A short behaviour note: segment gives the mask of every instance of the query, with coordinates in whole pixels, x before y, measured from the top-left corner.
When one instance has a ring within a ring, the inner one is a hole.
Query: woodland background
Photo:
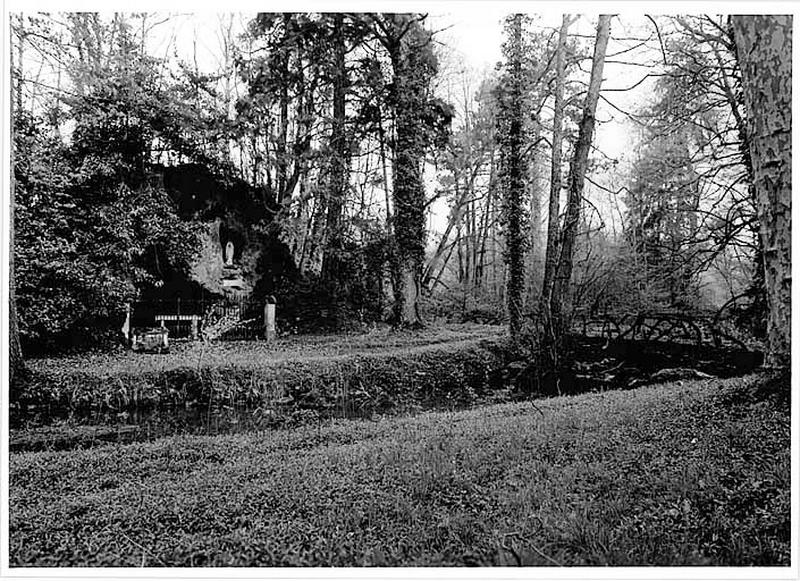
[[[235,226],[244,244],[260,248],[255,296],[277,296],[284,330],[352,329],[377,320],[410,327],[437,319],[509,322],[513,333],[560,334],[574,312],[720,312],[758,339],[767,335],[764,251],[749,134],[757,121],[749,115],[738,48],[746,34],[726,16],[641,17],[633,36],[624,17],[564,16],[560,26],[546,26],[538,16],[510,15],[505,22],[502,62],[475,82],[467,82],[424,14],[275,13],[239,17],[247,24],[236,33],[233,15],[219,16],[220,54],[215,71],[201,70],[196,60],[152,55],[148,41],[171,24],[169,14],[12,14],[14,245],[13,267],[16,325],[23,352],[37,352],[106,343],[118,331],[127,303],[142,297],[195,292],[187,278],[204,222],[221,217]],[[603,66],[628,60],[642,71],[623,92],[647,83],[650,95],[632,111],[616,107],[614,117],[626,119],[632,161],[622,165],[593,143],[599,102],[615,106],[603,88]],[[447,216],[431,236],[433,208],[446,204]]]

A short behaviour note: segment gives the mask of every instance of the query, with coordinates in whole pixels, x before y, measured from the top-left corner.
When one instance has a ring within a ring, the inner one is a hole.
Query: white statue
[[[225,252],[225,264],[228,266],[233,266],[234,247],[233,243],[229,240],[226,245]]]

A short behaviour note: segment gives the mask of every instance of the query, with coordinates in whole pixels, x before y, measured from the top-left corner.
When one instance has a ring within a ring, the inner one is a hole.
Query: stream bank
[[[80,405],[65,405],[59,401],[12,407],[9,451],[63,450],[109,443],[126,443],[182,434],[214,435],[306,426],[313,428],[332,418],[357,418],[376,419],[389,415],[411,414],[429,410],[454,410],[539,396],[566,395],[631,388],[667,381],[713,377],[727,378],[746,374],[761,366],[762,356],[759,352],[702,347],[679,343],[632,341],[607,342],[597,338],[573,337],[571,352],[574,363],[560,373],[557,386],[532,386],[531,372],[523,373],[525,366],[511,360],[502,337],[406,349],[390,356],[383,353],[312,359],[305,358],[274,365],[234,370],[226,378],[225,367],[203,374],[190,369],[168,371],[156,383],[160,393],[172,396],[159,402],[147,397],[104,398],[88,403],[83,398]]]

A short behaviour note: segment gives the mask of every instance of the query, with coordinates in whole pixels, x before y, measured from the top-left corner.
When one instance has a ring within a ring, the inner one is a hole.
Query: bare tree
[[[548,308],[552,287],[552,281],[556,267],[556,258],[558,235],[558,225],[559,207],[562,183],[561,174],[564,103],[564,87],[566,72],[566,46],[568,29],[571,22],[570,16],[565,14],[562,19],[556,51],[556,77],[554,101],[550,189],[548,212],[548,225],[545,256],[545,267],[541,295],[541,301],[543,308]]]
[[[558,335],[561,331],[562,316],[573,267],[573,254],[583,195],[585,175],[588,167],[588,157],[593,137],[596,109],[599,97],[607,45],[609,40],[611,15],[599,15],[590,81],[579,128],[578,136],[570,166],[567,207],[563,229],[561,233],[559,257],[554,278],[550,304],[551,319]]]

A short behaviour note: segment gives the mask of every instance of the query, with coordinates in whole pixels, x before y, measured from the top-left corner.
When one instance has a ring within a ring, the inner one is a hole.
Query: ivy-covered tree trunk
[[[395,320],[397,324],[417,326],[421,323],[418,304],[421,286],[421,278],[424,255],[424,189],[422,181],[422,152],[418,143],[419,137],[415,111],[411,99],[400,97],[397,104],[396,127],[396,150],[394,164],[394,230],[396,246],[395,306],[394,310]],[[397,92],[403,92],[405,83],[396,79]]]
[[[280,88],[280,122],[276,153],[277,159],[277,184],[280,203],[286,205],[290,203],[292,193],[287,186],[289,157],[288,145],[289,111],[289,65],[290,55],[288,47],[282,47],[279,62],[280,74],[283,79]],[[287,45],[291,35],[289,29],[291,22],[291,14],[285,13],[283,17],[284,41]]]
[[[610,15],[599,15],[590,81],[576,143],[570,166],[567,208],[559,246],[559,258],[556,266],[550,303],[551,320],[557,337],[561,336],[563,329],[563,313],[573,268],[573,259],[574,247],[580,215],[580,209],[583,196],[585,175],[588,167],[588,159],[593,137],[596,108],[598,103],[606,50],[610,33]]]
[[[11,209],[9,243],[9,308],[9,386],[13,391],[15,379],[18,380],[27,372],[20,344],[17,320],[14,273],[14,192],[15,188],[14,169],[14,148],[12,144],[11,153]]]
[[[430,42],[430,36],[410,15],[397,15],[397,25],[401,28],[408,27],[391,56],[394,71],[395,147],[393,165],[394,255],[392,262],[394,286],[394,299],[393,320],[396,325],[416,327],[422,325],[419,309],[424,261],[425,229],[425,193],[422,175],[426,148],[426,128],[421,117],[427,100],[426,91],[429,80],[427,72],[430,66],[425,60],[432,57],[424,47]]]
[[[742,79],[748,122],[748,137],[763,250],[766,296],[768,306],[766,367],[789,368],[791,357],[791,159],[792,77],[792,17],[777,15],[732,16],[732,21]]]
[[[571,19],[565,14],[562,19],[556,51],[556,77],[554,101],[550,187],[548,211],[548,224],[545,255],[545,266],[541,294],[541,304],[543,309],[548,309],[552,288],[552,283],[557,261],[558,223],[560,198],[562,185],[561,172],[564,107],[564,88],[566,72],[566,46],[567,34]]]
[[[26,372],[26,368],[20,344],[16,305],[14,259],[14,231],[16,182],[15,177],[15,146],[12,132],[10,155],[10,198],[9,267],[8,271],[9,297],[8,314],[9,334],[9,386],[13,391],[15,379],[18,381]],[[14,105],[11,105],[11,112],[10,119],[12,127],[14,126],[14,111],[21,111],[22,104],[21,72],[15,69],[12,50],[11,55],[11,63],[12,79],[15,95]],[[21,68],[22,42],[20,38],[20,58],[18,64]],[[20,14],[20,26],[23,21]]]
[[[523,299],[525,284],[525,253],[527,245],[526,227],[525,182],[526,166],[523,150],[524,94],[525,82],[523,68],[522,14],[514,14],[509,24],[509,38],[505,48],[507,64],[498,92],[498,129],[497,136],[501,159],[501,180],[503,191],[503,222],[506,245],[505,258],[508,268],[506,283],[506,302],[509,320],[509,331],[513,342],[518,341],[522,325]]]

